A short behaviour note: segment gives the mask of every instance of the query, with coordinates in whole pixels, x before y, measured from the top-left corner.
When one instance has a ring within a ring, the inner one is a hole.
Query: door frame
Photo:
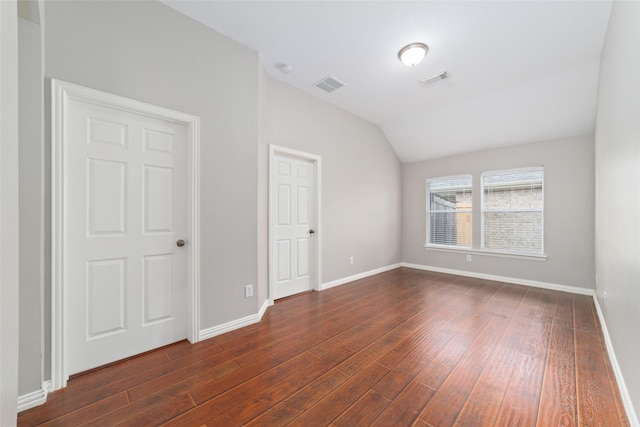
[[[276,215],[276,196],[277,198],[275,156],[287,157],[293,159],[301,159],[306,160],[314,164],[314,182],[313,213],[315,221],[315,225],[316,234],[312,240],[312,255],[310,261],[310,270],[313,272],[310,281],[312,289],[317,291],[321,290],[321,270],[322,262],[321,251],[322,247],[321,206],[321,156],[272,144],[269,144],[269,224],[268,253],[269,275],[268,286],[269,304],[273,305],[274,301],[276,280],[276,258],[274,249],[275,241]]]
[[[187,127],[186,167],[187,185],[187,238],[189,242],[186,258],[187,266],[187,317],[188,339],[192,344],[199,340],[199,257],[199,189],[200,185],[199,160],[200,138],[200,121],[199,117],[152,105],[51,78],[51,143],[52,147],[51,172],[52,180],[51,215],[52,237],[51,342],[51,372],[53,391],[65,387],[69,377],[67,362],[68,350],[67,321],[69,308],[67,303],[69,272],[68,260],[69,256],[68,188],[68,157],[69,145],[68,134],[69,104],[72,99],[123,111],[177,123]]]

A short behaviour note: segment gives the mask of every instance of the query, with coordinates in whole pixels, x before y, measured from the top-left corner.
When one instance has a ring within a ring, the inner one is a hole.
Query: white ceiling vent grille
[[[330,93],[344,86],[344,83],[331,76],[327,76],[315,84],[315,86],[329,93]]]
[[[450,77],[449,73],[445,70],[437,74],[424,78],[419,81],[423,86],[425,86],[429,84],[437,82],[446,78]]]

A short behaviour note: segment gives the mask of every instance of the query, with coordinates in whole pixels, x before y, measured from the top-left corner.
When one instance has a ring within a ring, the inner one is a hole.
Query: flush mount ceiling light
[[[403,47],[398,53],[398,57],[402,63],[408,66],[413,67],[419,64],[423,59],[428,51],[428,46],[423,43],[412,43]]]

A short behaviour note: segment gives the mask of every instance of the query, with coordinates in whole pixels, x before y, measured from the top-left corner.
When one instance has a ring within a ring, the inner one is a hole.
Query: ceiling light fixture
[[[418,65],[422,61],[426,55],[428,51],[428,46],[423,43],[412,43],[403,47],[398,53],[398,57],[402,63],[407,66],[414,67]]]

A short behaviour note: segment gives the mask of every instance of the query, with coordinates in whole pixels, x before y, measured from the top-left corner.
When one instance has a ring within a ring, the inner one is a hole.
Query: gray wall
[[[18,158],[18,137],[18,31],[16,2],[4,2],[0,3],[0,181],[0,426],[9,427],[16,425],[16,413],[18,382],[18,311],[19,293],[18,284],[19,270],[18,263],[19,231]]]
[[[258,115],[258,54],[241,45],[157,2],[47,2],[45,13],[45,77],[59,79],[199,116],[201,120],[201,271],[202,329],[257,312],[257,299],[244,299],[243,285],[257,281],[256,226]]]
[[[322,156],[322,227],[318,235],[322,240],[322,279],[324,283],[401,262],[401,164],[379,127],[272,78],[267,78],[267,143],[311,153]],[[263,195],[269,190],[267,176],[264,172],[260,190]],[[262,163],[268,158],[268,147],[264,144],[260,147]],[[354,256],[354,265],[349,264],[349,256]],[[264,247],[260,257],[266,257]]]
[[[595,139],[596,151],[596,270],[598,278],[596,293],[605,318],[610,337],[636,413],[640,410],[640,370],[638,366],[638,357],[640,350],[638,327],[640,323],[640,44],[640,2],[615,2],[613,6],[601,60],[600,77]],[[608,297],[606,305],[603,294],[606,290]]]
[[[593,136],[582,136],[567,139],[535,143],[460,155],[404,165],[403,176],[403,261],[407,263],[529,280],[591,289],[594,285],[593,227],[594,221],[593,207],[594,199],[594,145]],[[544,242],[547,261],[505,258],[474,253],[471,262],[466,262],[466,254],[425,250],[426,232],[426,178],[473,173],[473,248],[480,249],[480,174],[485,171],[499,170],[537,166],[544,166]]]
[[[268,276],[269,268],[268,264],[269,226],[268,208],[269,204],[268,184],[265,191],[265,183],[268,183],[269,176],[268,142],[267,129],[267,107],[268,85],[269,79],[263,67],[260,67],[259,82],[260,80],[260,110],[259,129],[258,164],[258,199],[257,203],[258,235],[257,245],[258,257],[258,275],[257,290],[258,302],[262,303],[268,300]]]
[[[19,40],[19,164],[20,256],[19,270],[20,280],[19,328],[20,326],[19,361],[20,395],[39,389],[42,383],[42,327],[43,263],[43,205],[42,166],[43,162],[42,131],[42,106],[41,37],[39,24],[22,18],[18,20]]]
[[[191,114],[201,116],[201,329],[207,328],[256,313],[258,309],[258,297],[244,299],[243,286],[257,281],[257,152],[259,128],[259,63],[257,53],[186,17],[158,2],[74,2],[45,2],[45,76],[46,94],[50,89],[50,79],[55,78]],[[35,331],[40,335],[39,319],[23,319],[21,340],[35,341]],[[44,224],[50,223],[50,192],[46,192]],[[50,139],[46,137],[45,162],[50,160]],[[45,367],[51,362],[48,344],[45,348]],[[44,331],[50,330],[49,316],[45,313]],[[46,244],[46,263],[50,263],[50,245]],[[49,98],[47,94],[45,117],[49,117]],[[50,305],[49,293],[45,292],[45,308]],[[23,376],[21,390],[31,383]],[[27,367],[40,372],[40,365]],[[50,284],[47,280],[44,287],[49,290]],[[50,122],[45,129],[48,136]]]

